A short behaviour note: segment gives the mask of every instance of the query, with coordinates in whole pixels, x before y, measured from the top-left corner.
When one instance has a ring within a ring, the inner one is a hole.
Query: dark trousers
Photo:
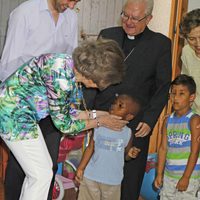
[[[47,147],[53,162],[53,172],[54,174],[50,188],[48,196],[48,200],[52,200],[52,195],[54,183],[55,176],[57,169],[57,161],[58,157],[59,147],[61,136],[60,132],[56,129],[50,117],[48,117],[40,121],[39,125],[43,134]],[[25,175],[21,167],[15,158],[12,153],[10,153],[8,163],[6,170],[5,181],[5,199],[8,200],[19,200],[20,195],[22,186],[25,176]]]
[[[138,157],[137,158],[127,162],[125,162],[124,169],[124,177],[122,182],[121,195],[121,200],[138,200],[140,193],[142,183],[145,171],[146,164],[148,152],[149,142],[149,137],[144,137],[146,138],[141,138],[141,141],[138,142],[141,144],[137,145],[139,146],[135,145],[141,149],[141,151]]]

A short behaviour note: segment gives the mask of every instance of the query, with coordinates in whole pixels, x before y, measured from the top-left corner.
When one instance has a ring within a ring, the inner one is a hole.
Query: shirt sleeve
[[[25,46],[27,36],[28,32],[27,23],[25,17],[25,15],[17,10],[14,10],[10,15],[7,32],[5,45],[2,54],[1,58],[0,79],[3,81],[8,77],[14,72],[17,70],[18,66],[20,66],[26,61],[31,58],[27,58],[23,56],[23,50]]]
[[[11,62],[17,59],[21,56],[23,55],[23,50],[25,45],[28,32],[28,30],[26,18],[24,13],[17,9],[10,14],[9,20],[7,33],[6,40],[2,55],[1,60],[2,64],[10,63]]]
[[[58,54],[54,56],[50,54],[42,57],[42,61],[43,65],[42,69],[42,73],[43,80],[47,90],[47,94],[49,106],[50,115],[55,125],[60,131],[64,133],[73,135],[81,131],[85,126],[85,120],[77,120],[74,115],[70,112],[71,106],[74,96],[76,90],[75,79],[72,68],[69,66],[72,65],[72,61],[70,57],[63,54]]]
[[[130,128],[127,127],[126,131],[127,129],[126,133],[127,131],[126,137],[124,143],[125,141],[125,146],[124,146],[125,148],[128,144],[131,137],[132,132]]]

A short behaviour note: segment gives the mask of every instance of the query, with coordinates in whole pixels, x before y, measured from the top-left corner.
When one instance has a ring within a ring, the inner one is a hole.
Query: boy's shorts
[[[164,176],[163,184],[163,188],[161,189],[160,196],[160,200],[196,200],[198,199],[196,196],[198,190],[200,186],[199,183],[200,183],[199,180],[190,179],[190,181],[188,187],[186,191],[181,192],[176,189],[176,186],[179,180],[178,179],[174,179],[166,176]]]
[[[79,189],[79,191],[78,200],[102,200],[100,199],[109,200],[120,200],[121,189],[121,185],[110,185],[97,182],[83,177],[83,181],[82,179]]]

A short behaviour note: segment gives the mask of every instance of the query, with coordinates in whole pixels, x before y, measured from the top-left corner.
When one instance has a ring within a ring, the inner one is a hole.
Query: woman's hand
[[[122,118],[114,115],[103,115],[99,117],[98,118],[99,126],[103,126],[116,131],[120,131],[124,126],[128,124],[128,121],[120,119]]]
[[[97,110],[96,113],[97,113],[97,117],[104,116],[105,115],[109,115],[109,112],[105,111],[101,111]]]

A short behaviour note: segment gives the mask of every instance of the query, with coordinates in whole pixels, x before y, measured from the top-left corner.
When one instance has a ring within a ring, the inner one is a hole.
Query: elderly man
[[[73,49],[77,46],[78,41],[77,36],[77,16],[73,8],[79,0],[28,0],[14,9],[10,15],[6,40],[1,59],[2,65],[0,69],[0,80],[3,81],[13,73],[16,71],[19,66],[31,58],[46,53],[65,53],[72,54]],[[18,200],[20,195],[22,186],[24,179],[24,173],[12,154],[10,154],[5,179],[5,192],[6,200]],[[57,161],[60,139],[61,137],[59,131],[54,127],[50,117],[45,118],[39,124],[41,129],[53,163],[53,167],[54,177],[57,169]],[[51,186],[49,191],[48,200],[52,200],[52,191],[54,182],[54,178],[53,178]]]
[[[127,67],[125,76],[121,84],[109,87],[109,88],[103,91],[85,91],[85,96],[91,108],[107,110],[115,97],[116,93],[127,93],[140,96],[139,97],[144,103],[143,112],[128,124],[134,135],[134,145],[141,149],[140,155],[137,158],[125,163],[124,172],[124,178],[122,184],[122,194],[121,199],[126,200],[138,200],[145,169],[150,137],[152,131],[162,110],[166,104],[168,99],[168,92],[171,80],[171,43],[169,39],[162,34],[151,31],[147,26],[152,18],[153,0],[127,0],[124,5],[121,14],[121,18],[122,26],[118,27],[113,27],[105,29],[100,32],[100,37],[116,40],[123,50],[126,56],[124,61]],[[86,94],[90,92],[90,96]],[[94,96],[94,100],[90,98]]]

